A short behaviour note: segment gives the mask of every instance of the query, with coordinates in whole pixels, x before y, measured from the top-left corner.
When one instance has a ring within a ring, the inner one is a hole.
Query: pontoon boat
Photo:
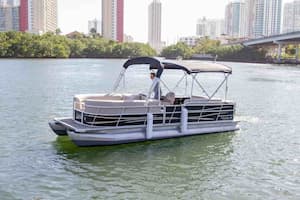
[[[152,140],[162,139],[203,134],[233,131],[238,129],[237,123],[234,119],[235,107],[235,103],[231,101],[227,100],[228,83],[228,78],[232,72],[231,68],[221,64],[189,61],[176,61],[172,62],[162,61],[149,57],[138,57],[126,61],[111,93],[106,94],[80,95],[75,95],[73,102],[73,117],[65,118],[56,118],[48,123],[56,135],[68,135],[75,144],[80,146],[110,145]],[[156,70],[156,75],[147,94],[139,94],[117,93],[118,89],[125,78],[125,72],[133,65],[149,66],[149,70]],[[173,91],[169,91],[163,96],[159,89],[159,99],[153,99],[152,94],[155,87],[160,87],[165,84],[160,78],[171,70],[181,71],[183,75],[178,81],[178,85],[189,77],[191,81],[190,86],[191,90],[188,95],[179,96]],[[200,73],[219,73],[224,74],[224,78],[211,95],[196,78]],[[222,87],[223,85],[225,89],[225,97],[221,99],[214,98],[216,94]],[[196,86],[203,92],[204,96],[194,95]]]

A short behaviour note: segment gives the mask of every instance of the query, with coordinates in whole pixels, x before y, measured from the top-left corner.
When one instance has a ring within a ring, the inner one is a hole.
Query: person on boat
[[[157,100],[159,99],[159,95],[161,95],[162,94],[161,90],[158,83],[157,85],[156,83],[156,85],[153,90],[154,94],[154,99],[158,99]],[[150,75],[150,79],[153,81],[154,81],[156,74],[154,71],[151,71]],[[159,93],[160,91],[160,94]]]

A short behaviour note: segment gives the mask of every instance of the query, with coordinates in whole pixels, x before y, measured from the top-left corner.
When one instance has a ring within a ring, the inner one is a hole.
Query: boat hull
[[[146,141],[166,139],[173,138],[183,137],[196,135],[216,133],[227,132],[235,131],[239,129],[237,122],[231,121],[233,122],[227,122],[203,123],[194,125],[190,125],[188,129],[182,132],[178,126],[172,126],[162,127],[164,126],[154,128],[152,134],[151,132],[151,137],[147,136],[146,128],[140,128],[127,130],[123,129],[103,131],[88,133],[80,133],[73,130],[68,130],[67,133],[71,139],[76,145],[81,146],[100,146],[122,144]]]

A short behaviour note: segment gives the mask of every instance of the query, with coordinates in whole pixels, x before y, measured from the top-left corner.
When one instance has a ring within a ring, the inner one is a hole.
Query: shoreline
[[[92,57],[82,57],[84,58],[79,57],[63,58],[43,57],[39,58],[35,57],[1,57],[0,60],[45,60],[70,60],[89,59],[94,59],[94,60],[98,59],[115,60],[123,59],[125,60],[130,58],[118,57],[98,57],[100,58]],[[260,61],[241,60],[231,59],[218,59],[217,62],[223,62],[242,63],[262,64],[281,65],[291,65],[296,66],[300,65],[300,60],[296,62],[297,61],[291,60],[282,60],[281,62],[275,61],[274,62]],[[204,59],[185,59],[183,60],[200,61],[212,61],[214,60]],[[177,60],[175,59],[167,59],[170,60]]]

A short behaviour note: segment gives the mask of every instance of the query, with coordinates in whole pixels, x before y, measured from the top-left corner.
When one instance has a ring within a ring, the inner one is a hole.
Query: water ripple
[[[0,60],[0,96],[6,99],[1,99],[0,146],[0,199],[141,199],[294,199],[300,199],[300,163],[299,106],[300,96],[298,91],[300,83],[298,68],[234,63],[226,63],[233,68],[234,73],[230,81],[230,97],[237,102],[237,113],[236,120],[240,121],[241,130],[234,133],[215,134],[184,138],[106,147],[78,148],[66,137],[57,138],[48,127],[47,123],[52,117],[71,116],[72,96],[77,93],[93,93],[109,90],[124,60],[90,60],[86,59],[70,60],[8,60]],[[138,76],[132,79],[134,84],[144,76]],[[168,80],[174,81],[177,75],[172,73]],[[208,83],[214,83],[215,79],[208,77]]]

